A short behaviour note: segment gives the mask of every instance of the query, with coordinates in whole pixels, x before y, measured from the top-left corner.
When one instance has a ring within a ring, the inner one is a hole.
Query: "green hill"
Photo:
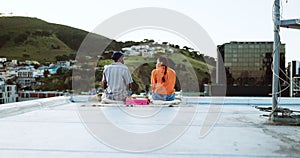
[[[56,61],[57,57],[64,57],[74,58],[82,42],[89,33],[89,32],[71,27],[47,22],[36,18],[24,17],[0,17],[0,57],[6,57],[8,60],[15,59],[23,61],[26,60],[35,60],[43,63]],[[178,87],[190,87],[189,82],[191,81],[190,74],[194,73],[197,77],[200,89],[203,90],[203,84],[210,82],[211,80],[210,72],[213,68],[215,63],[214,59],[194,51],[190,51],[187,49],[180,49],[178,45],[171,44],[167,45],[176,51],[172,54],[174,62],[172,66],[176,71],[178,77],[183,79]],[[135,82],[134,89],[137,93],[147,89],[150,84],[150,75],[153,68],[155,68],[155,63],[156,57],[146,59],[140,56],[126,58],[126,63],[133,73],[132,75]],[[112,53],[112,50],[120,50],[125,47],[129,47],[135,45],[141,45],[156,42],[153,40],[146,39],[143,41],[137,42],[131,41],[119,42],[112,40],[100,35],[93,34],[90,39],[93,43],[102,44],[102,45],[110,41],[110,45],[105,50],[110,50],[109,53],[102,54],[102,57],[99,61],[99,72],[96,73],[96,78],[97,82],[101,82],[103,65],[109,64],[111,62],[110,57]],[[61,74],[50,78],[46,78],[44,83],[54,83],[57,78],[61,78]],[[63,88],[65,86],[58,85],[44,86],[48,90],[55,90]],[[64,78],[59,80],[66,81],[66,89],[71,89],[70,85],[71,81],[69,78],[68,81]],[[96,56],[92,47],[91,51],[84,53],[84,55]],[[187,91],[195,91],[192,89],[184,89]],[[166,44],[161,44],[161,46],[167,46]]]
[[[0,17],[0,56],[10,59],[26,60],[27,59],[36,60],[42,62],[50,61],[54,61],[56,56],[69,55],[76,52],[82,42],[88,33],[87,31],[82,30],[62,25],[50,23],[36,18],[24,17]],[[98,35],[97,34],[97,38],[104,41],[109,40],[108,38]]]

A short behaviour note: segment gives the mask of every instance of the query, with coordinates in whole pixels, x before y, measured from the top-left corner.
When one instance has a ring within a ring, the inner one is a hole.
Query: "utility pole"
[[[275,0],[274,4],[273,13],[274,31],[274,35],[273,54],[273,71],[272,90],[272,109],[273,113],[272,113],[271,118],[273,121],[275,116],[277,116],[277,112],[274,112],[277,109],[278,105],[278,96],[279,78],[279,60],[280,40],[279,36],[280,20],[280,0]]]

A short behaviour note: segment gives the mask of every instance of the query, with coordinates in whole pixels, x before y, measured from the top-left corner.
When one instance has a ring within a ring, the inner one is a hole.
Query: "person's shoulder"
[[[104,68],[103,72],[104,71],[107,71],[110,67],[112,65],[104,65],[103,69]]]
[[[127,71],[129,71],[129,69],[127,65],[123,64],[119,64],[115,66],[119,69],[121,69]]]
[[[128,68],[126,65],[118,62],[116,62],[110,65],[110,67],[124,68]]]
[[[129,69],[127,65],[123,64],[120,66],[127,69]]]
[[[115,66],[112,64],[108,65],[106,65],[104,66],[104,70],[108,70],[112,68],[113,67]]]
[[[157,69],[153,69],[151,73],[156,73],[157,71]]]
[[[176,73],[175,70],[169,67],[170,71],[173,71],[171,72]]]

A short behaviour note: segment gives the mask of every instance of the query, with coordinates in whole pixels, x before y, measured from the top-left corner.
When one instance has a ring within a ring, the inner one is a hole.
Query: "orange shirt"
[[[165,66],[161,66],[158,68],[153,70],[151,74],[151,80],[152,90],[154,93],[161,94],[168,94],[166,95],[172,94],[175,92],[174,87],[175,87],[176,79],[176,74],[174,70],[169,67],[167,67],[167,72],[165,76],[165,82],[162,82],[162,78],[164,75]]]

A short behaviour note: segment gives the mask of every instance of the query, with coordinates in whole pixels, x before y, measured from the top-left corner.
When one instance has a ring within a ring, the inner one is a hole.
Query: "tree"
[[[44,70],[44,75],[43,73],[44,77],[48,77],[49,73],[50,74],[49,70]]]
[[[192,50],[194,50],[192,48],[185,46],[182,48],[187,51]]]
[[[34,68],[37,69],[41,66],[38,64],[33,64]]]
[[[145,39],[141,42],[146,43],[151,43],[156,42],[152,39]]]
[[[62,75],[64,71],[62,67],[61,67],[57,69],[56,74],[58,75]]]

